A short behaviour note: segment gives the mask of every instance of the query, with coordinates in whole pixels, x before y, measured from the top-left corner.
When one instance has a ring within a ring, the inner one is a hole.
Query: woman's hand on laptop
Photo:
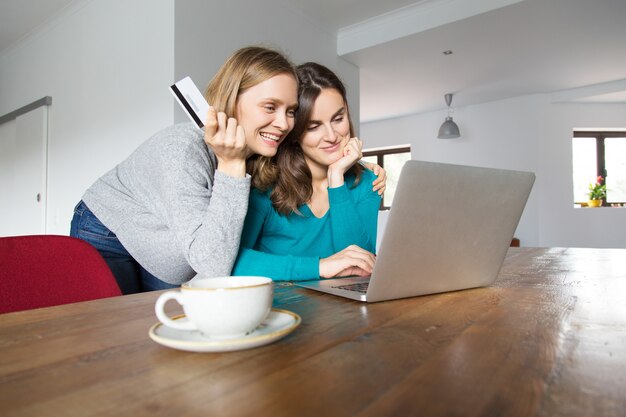
[[[371,274],[375,261],[375,255],[368,251],[363,249],[356,245],[352,245],[339,252],[329,257],[320,260],[319,269],[320,277],[325,278],[331,278],[341,276],[348,276],[352,275],[361,276],[366,276]]]

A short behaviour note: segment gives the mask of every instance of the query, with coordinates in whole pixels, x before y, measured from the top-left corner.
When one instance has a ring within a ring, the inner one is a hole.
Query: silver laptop
[[[367,278],[354,277],[297,282],[296,285],[361,301],[374,302],[486,286],[493,283],[499,272],[535,180],[534,173],[488,168],[474,167],[409,160],[403,167],[371,277]]]

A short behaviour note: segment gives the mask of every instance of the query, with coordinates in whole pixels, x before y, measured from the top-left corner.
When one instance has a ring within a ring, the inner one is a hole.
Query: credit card
[[[178,102],[191,120],[201,129],[204,127],[208,111],[209,105],[202,94],[196,86],[189,76],[188,76],[170,86],[170,90]]]

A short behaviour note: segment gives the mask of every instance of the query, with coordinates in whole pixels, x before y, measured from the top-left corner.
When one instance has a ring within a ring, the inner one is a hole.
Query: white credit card
[[[198,89],[189,76],[188,76],[170,86],[170,90],[178,102],[189,117],[201,129],[204,127],[208,111],[209,105],[202,94]]]

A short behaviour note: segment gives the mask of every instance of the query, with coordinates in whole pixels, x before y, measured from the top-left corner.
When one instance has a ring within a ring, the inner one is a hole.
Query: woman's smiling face
[[[284,74],[276,75],[252,87],[240,94],[237,103],[237,112],[236,117],[239,125],[244,128],[249,155],[257,154],[270,157],[275,155],[279,145],[294,126],[294,118],[297,107],[297,91],[298,87],[296,79],[290,74]]]

